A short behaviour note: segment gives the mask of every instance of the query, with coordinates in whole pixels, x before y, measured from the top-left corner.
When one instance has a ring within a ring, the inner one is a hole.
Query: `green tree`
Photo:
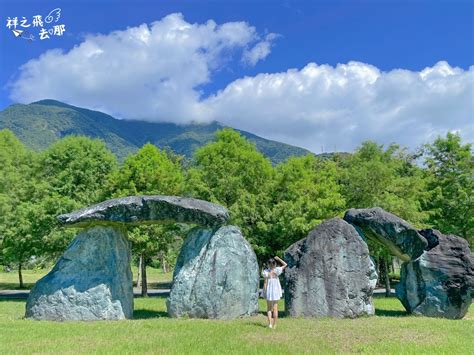
[[[37,174],[39,181],[48,184],[47,191],[42,202],[45,206],[48,213],[44,215],[44,225],[49,224],[47,231],[43,238],[44,250],[47,256],[54,258],[63,252],[75,234],[75,230],[65,229],[60,229],[56,217],[57,215],[101,201],[105,193],[105,189],[109,176],[117,170],[117,161],[115,155],[107,148],[102,140],[79,136],[69,136],[54,143],[41,154]]]
[[[42,154],[41,165],[41,177],[50,184],[52,191],[62,196],[67,197],[76,202],[78,206],[83,206],[101,201],[104,194],[104,189],[109,176],[117,170],[117,161],[115,156],[111,151],[106,148],[105,144],[102,140],[79,136],[69,136],[54,143]]]
[[[474,160],[472,152],[472,144],[462,144],[459,134],[448,133],[445,138],[439,137],[432,143],[424,146],[425,163],[430,175],[428,188],[432,193],[427,204],[428,209],[432,211],[429,222],[442,232],[455,234],[466,238],[472,246],[474,234]]]
[[[5,262],[16,264],[18,268],[19,282],[20,288],[24,287],[22,273],[22,268],[33,256],[36,257],[57,255],[58,251],[57,243],[53,243],[48,236],[54,231],[57,226],[56,216],[61,213],[67,212],[71,206],[71,201],[60,196],[48,196],[48,189],[39,183],[34,186],[30,185],[26,189],[28,192],[28,198],[25,198],[16,205],[14,214],[8,215],[9,219],[7,223],[3,242],[1,247]],[[64,233],[59,241],[64,245]]]
[[[18,233],[19,220],[20,212],[23,212],[22,204],[28,197],[26,186],[32,174],[32,170],[31,166],[34,160],[34,154],[28,151],[10,130],[1,130],[0,133],[0,262],[3,264],[15,264],[18,268],[18,272],[20,287],[23,287],[22,270],[22,265],[31,255],[22,255],[29,254],[30,249],[34,251],[36,243],[30,238],[25,238]],[[16,243],[24,245],[26,248],[19,250],[15,247]]]
[[[25,171],[29,170],[31,156],[24,146],[9,129],[0,130],[0,241],[2,240],[4,232],[6,215],[11,212],[16,203],[20,200],[21,196],[19,191],[26,181]]]
[[[345,203],[338,182],[338,172],[336,164],[331,161],[318,158],[313,155],[309,155],[302,157],[293,157],[277,166],[274,180],[272,184],[271,194],[272,208],[270,228],[265,245],[265,256],[280,254],[291,244],[307,236],[309,231],[326,219],[334,217],[344,211]]]
[[[9,129],[0,130],[0,214],[0,218],[4,217],[11,209],[15,202],[21,198],[19,191],[27,179],[24,173],[30,169],[30,164],[32,157],[32,153],[27,151],[25,147],[15,136]],[[2,224],[0,224],[1,229]]]
[[[343,194],[349,208],[369,208],[379,206],[390,212],[395,214],[417,226],[423,226],[428,216],[423,209],[423,204],[427,197],[426,188],[426,181],[423,171],[414,162],[414,156],[409,154],[394,143],[386,149],[374,142],[365,141],[351,157],[342,161],[343,172],[341,181]]]
[[[128,157],[121,168],[110,176],[108,185],[109,195],[115,197],[140,194],[147,195],[159,194],[170,195],[178,195],[183,191],[184,178],[180,163],[181,158],[160,150],[152,144],[146,144],[134,154]],[[132,251],[140,257],[139,269],[141,276],[137,281],[137,287],[141,283],[141,291],[143,296],[147,296],[147,284],[146,267],[149,263],[151,256],[159,252],[163,255],[167,255],[171,244],[180,231],[180,226],[173,224],[159,225],[142,226],[129,228],[129,238],[132,243]]]
[[[198,198],[221,204],[228,208],[231,214],[232,223],[240,226],[244,235],[258,252],[261,235],[267,231],[267,220],[270,213],[269,198],[268,192],[273,175],[273,171],[270,161],[259,152],[255,146],[234,130],[228,128],[216,132],[215,140],[195,152],[193,165],[188,171],[186,182],[186,194]]]
[[[105,149],[103,143],[82,137],[70,137],[56,143],[40,155],[27,151],[11,132],[1,132],[0,139],[2,147],[0,155],[3,163],[0,199],[1,220],[0,225],[2,240],[2,258],[4,263],[18,264],[20,285],[23,286],[21,271],[23,265],[33,256],[55,257],[62,251],[73,236],[73,231],[58,230],[56,216],[88,203],[96,202],[99,190],[115,161],[113,155]]]
[[[207,195],[208,199],[222,204],[230,208],[240,199],[242,191],[255,195],[259,194],[268,184],[272,176],[272,167],[270,161],[260,153],[252,143],[248,141],[233,129],[227,128],[216,132],[215,141],[196,150],[194,157],[194,166],[190,172],[191,181],[190,188],[194,192],[196,180],[198,185],[197,190],[202,194]]]
[[[343,194],[349,208],[370,208],[378,206],[397,215],[418,227],[424,227],[428,216],[427,212],[423,210],[423,204],[427,197],[425,173],[414,162],[415,157],[409,154],[397,145],[393,144],[386,149],[374,142],[365,141],[351,157],[342,161],[343,173],[341,181]],[[392,255],[385,248],[369,239],[368,243],[371,254],[376,262],[381,279],[385,281],[386,295],[390,295],[390,284],[388,276]]]

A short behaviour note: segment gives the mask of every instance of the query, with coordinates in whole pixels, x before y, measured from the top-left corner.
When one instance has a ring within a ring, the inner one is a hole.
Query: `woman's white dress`
[[[282,296],[282,290],[280,282],[278,277],[282,272],[282,268],[277,266],[274,270],[267,269],[263,269],[262,276],[266,279],[267,285],[265,297],[267,301],[279,301]]]

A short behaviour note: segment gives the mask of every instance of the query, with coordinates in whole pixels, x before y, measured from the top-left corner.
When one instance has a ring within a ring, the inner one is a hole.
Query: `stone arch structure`
[[[173,277],[174,281],[167,304],[169,314],[174,317],[184,316],[206,318],[231,318],[253,314],[258,311],[258,285],[259,277],[257,260],[255,254],[238,227],[225,225],[229,218],[228,211],[222,206],[201,200],[172,196],[133,196],[109,200],[57,217],[67,227],[83,228],[72,242],[51,271],[37,283],[31,291],[26,306],[26,317],[41,320],[105,320],[128,319],[133,317],[133,299],[132,276],[130,268],[130,251],[125,225],[177,222],[197,225],[188,235],[179,256]]]
[[[444,235],[435,229],[417,230],[402,219],[379,208],[369,209],[349,209],[343,219],[336,218],[326,221],[311,231],[307,237],[289,247],[284,254],[288,265],[285,275],[285,300],[286,310],[293,316],[326,317],[355,317],[374,313],[371,297],[377,276],[373,264],[369,258],[367,245],[364,241],[369,238],[386,246],[391,253],[404,261],[401,271],[401,280],[396,290],[396,295],[409,313],[427,316],[457,319],[464,317],[471,303],[474,284],[474,259],[466,240],[453,235]]]
[[[384,245],[396,256],[403,260],[400,282],[396,288],[396,295],[409,313],[420,315],[453,319],[463,318],[471,305],[474,286],[474,258],[465,239],[452,235],[445,235],[438,231],[433,229],[418,230],[402,219],[378,207],[369,209],[352,209],[346,212],[344,219],[355,226],[362,235],[375,240]]]

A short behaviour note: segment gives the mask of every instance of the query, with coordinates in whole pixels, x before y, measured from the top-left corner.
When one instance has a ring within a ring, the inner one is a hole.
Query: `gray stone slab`
[[[143,224],[175,222],[195,224],[204,226],[213,227],[219,226],[225,223],[229,218],[229,214],[226,208],[222,206],[202,200],[173,196],[157,196],[133,196],[113,199],[66,214],[58,216],[59,221],[67,226],[76,227],[94,225],[100,224],[105,225],[111,225],[119,223],[124,223],[136,225]]]
[[[345,213],[344,220],[352,224],[361,230],[365,236],[386,246],[392,254],[404,261],[415,259],[422,255],[424,251],[428,246],[427,240],[419,234],[417,230],[402,219],[386,211],[379,207],[367,209],[350,209]]]

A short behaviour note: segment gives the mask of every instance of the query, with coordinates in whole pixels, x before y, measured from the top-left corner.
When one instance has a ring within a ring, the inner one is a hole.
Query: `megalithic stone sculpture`
[[[151,224],[173,222],[195,224],[202,226],[211,227],[219,226],[225,224],[229,218],[229,213],[225,207],[207,201],[189,198],[174,196],[165,196],[157,195],[155,196],[132,196],[108,200],[98,204],[78,210],[68,214],[60,215],[58,218],[63,224],[74,227],[89,226],[93,224],[111,225],[117,223],[125,223],[131,225]]]
[[[466,240],[453,235],[445,235],[436,230],[428,229],[419,231],[424,236],[438,241],[433,248],[423,253],[418,259],[402,264],[400,283],[396,286],[396,294],[408,312],[419,315],[457,319],[463,318],[468,311],[472,301],[472,294],[474,290],[474,259]]]
[[[445,235],[436,230],[428,229],[419,231],[402,219],[377,207],[369,209],[352,209],[346,212],[344,219],[355,226],[362,234],[385,245],[393,254],[406,262],[402,263],[400,282],[397,286],[396,294],[408,312],[419,315],[455,319],[463,318],[472,302],[472,295],[474,291],[474,258],[466,240],[453,235]]]
[[[193,318],[231,319],[238,317],[257,314],[258,310],[258,298],[259,276],[257,258],[249,243],[245,240],[239,228],[234,226],[224,226],[217,229],[209,229],[195,228],[189,233],[178,257],[174,272],[173,285],[167,303],[168,314],[173,317],[180,317],[185,316]]]
[[[366,243],[352,225],[339,218],[333,218],[322,223],[312,230],[307,237],[291,245],[285,252],[284,258],[288,265],[285,271],[285,308],[290,316],[319,317],[355,318],[364,315],[374,315],[374,309],[372,299],[372,295],[377,275],[373,264],[369,256],[369,251]]]
[[[56,264],[50,273],[37,282],[31,291],[26,306],[26,317],[41,320],[63,321],[68,320],[115,320],[133,317],[133,301],[132,274],[130,268],[130,250],[125,230],[116,227],[94,226],[79,233]]]
[[[85,229],[76,236],[50,273],[38,281],[30,293],[26,306],[26,317],[41,320],[113,320],[133,317],[133,300],[132,277],[130,266],[130,249],[126,234],[126,225],[175,222],[195,224],[205,227],[215,228],[225,223],[230,216],[224,207],[209,202],[195,199],[172,196],[132,196],[110,200],[58,217],[61,222],[70,227],[84,227]]]

